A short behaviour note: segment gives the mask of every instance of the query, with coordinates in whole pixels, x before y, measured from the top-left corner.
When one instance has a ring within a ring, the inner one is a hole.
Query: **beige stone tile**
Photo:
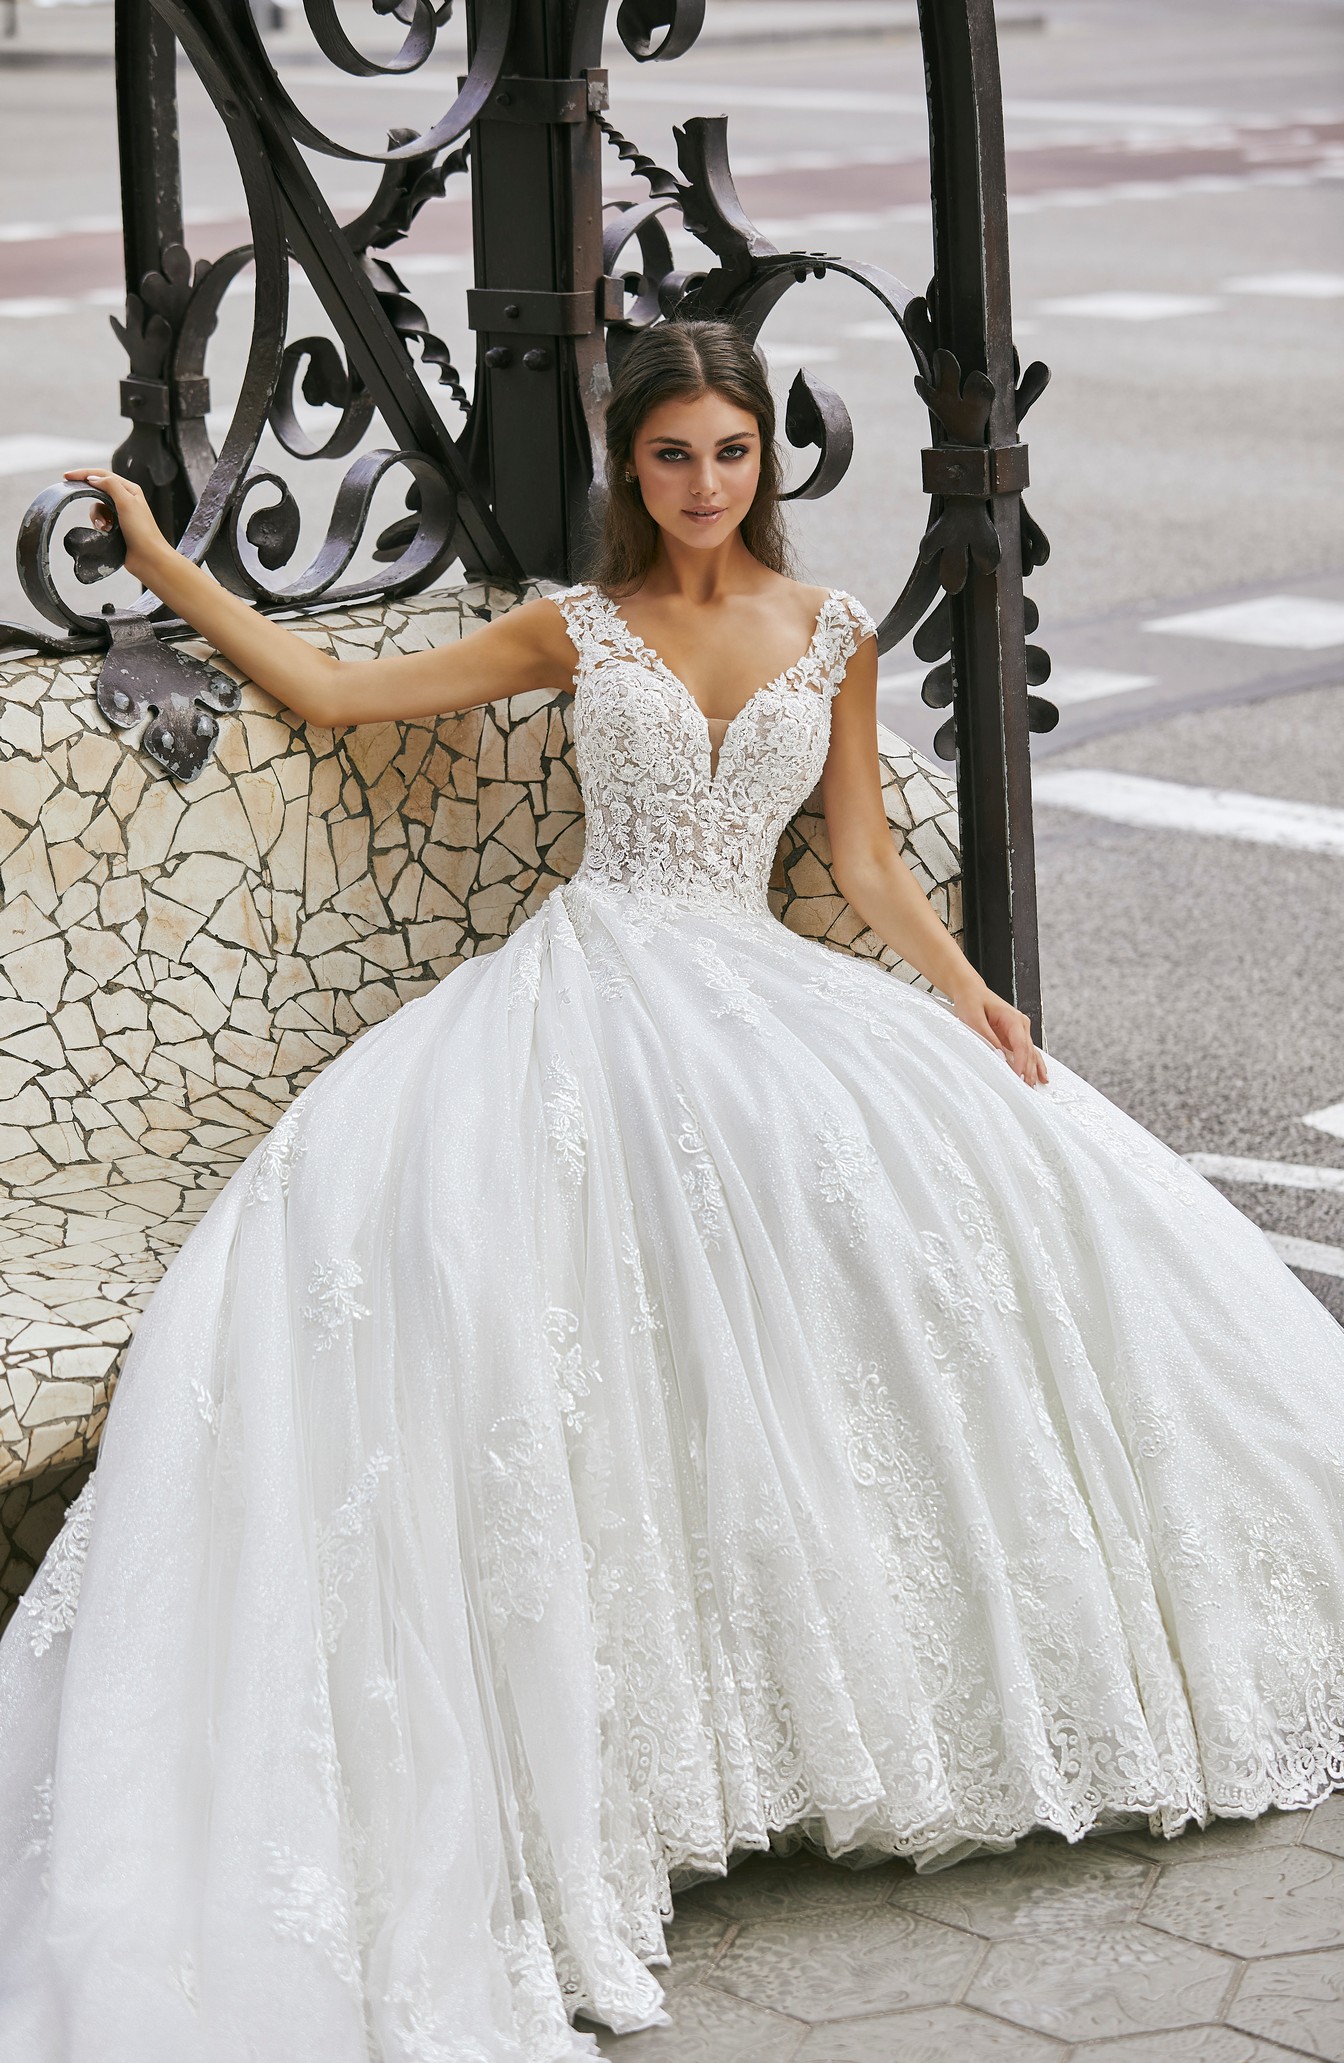
[[[769,2005],[806,2023],[838,2020],[915,2005],[955,2002],[985,1951],[983,1944],[953,1930],[885,1907],[849,1907],[810,1912],[791,1920],[746,1920],[714,1969],[712,1984],[761,2005]]]
[[[1090,2044],[1073,2052],[1077,2063],[1291,2063],[1292,2052],[1228,2026],[1210,2025],[1169,2034],[1129,2037]]]
[[[49,1010],[58,1005],[67,972],[67,962],[63,943],[57,938],[40,940],[31,946],[21,947],[4,956],[4,971],[19,999],[39,1003]]]
[[[1344,1951],[1328,1951],[1268,1958],[1248,1966],[1225,2017],[1234,2025],[1326,2063],[1344,2063]]]
[[[29,828],[35,825],[48,798],[55,794],[58,786],[57,775],[44,761],[21,758],[0,762],[0,810]]]
[[[798,2052],[796,2063],[1062,2063],[1067,2053],[1063,2044],[957,2006],[940,2006],[817,2026],[808,2034]]]
[[[1075,2041],[1200,2025],[1219,2016],[1238,1965],[1213,1951],[1136,1923],[1077,1927],[1068,1933],[1026,1934],[992,1943],[965,1997],[965,2004],[1033,2030]]]
[[[806,2029],[781,2014],[724,1995],[706,1986],[690,1986],[667,1996],[673,2025],[618,2037],[587,2023],[577,2023],[598,2035],[600,2053],[618,2063],[792,2063]]]
[[[53,913],[62,890],[54,878],[45,838],[39,824],[0,864],[0,880],[7,900],[26,897],[44,912]]]
[[[159,778],[144,793],[127,821],[127,859],[130,870],[142,873],[167,858],[178,823],[186,812],[186,803],[167,780]]]
[[[1242,1957],[1328,1948],[1344,1948],[1344,1861],[1319,1849],[1265,1843],[1254,1850],[1224,1852],[1163,1872],[1142,1911],[1145,1923]]]
[[[133,955],[115,931],[96,929],[86,926],[73,926],[66,934],[69,956],[73,965],[96,980],[101,986],[111,982],[133,963]]]
[[[1151,1835],[1141,1830],[1122,1831],[1105,1837],[1104,1845],[1160,1864],[1164,1871],[1174,1866],[1205,1862],[1225,1852],[1245,1857],[1265,1846],[1290,1847],[1302,1840],[1306,1825],[1306,1815],[1269,1810],[1256,1819],[1216,1818],[1204,1829],[1189,1823],[1180,1834],[1170,1838]]]
[[[1336,1791],[1307,1816],[1302,1838],[1303,1844],[1340,1856],[1344,1856],[1344,1791]]]

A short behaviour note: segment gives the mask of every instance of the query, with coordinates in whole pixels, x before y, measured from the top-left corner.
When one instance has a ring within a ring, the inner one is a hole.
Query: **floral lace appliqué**
[[[266,1850],[271,1881],[261,1892],[262,1901],[270,1912],[272,1928],[280,1938],[314,1947],[326,1960],[341,1981],[358,1990],[360,1975],[350,1900],[344,1888],[317,1865],[304,1862],[283,1846],[268,1842]]]
[[[248,1186],[247,1199],[249,1204],[265,1203],[287,1195],[296,1163],[308,1150],[301,1137],[298,1111],[291,1105],[256,1151],[256,1156]]]
[[[348,1258],[327,1262],[314,1262],[307,1293],[312,1301],[303,1307],[303,1315],[318,1335],[314,1341],[314,1351],[326,1351],[351,1339],[354,1320],[370,1315],[368,1309],[357,1301],[356,1292],[362,1285],[362,1273],[357,1263]]]
[[[390,1457],[384,1449],[374,1450],[351,1491],[318,1534],[317,1551],[321,1624],[324,1649],[330,1655],[335,1649],[348,1614],[343,1591],[357,1570],[372,1526],[380,1478],[390,1465]]]
[[[826,1202],[843,1210],[849,1221],[849,1243],[852,1247],[865,1239],[867,1232],[867,1213],[863,1195],[880,1172],[880,1164],[870,1144],[861,1134],[849,1130],[833,1116],[820,1125],[815,1135],[817,1175],[821,1194]]]
[[[571,1186],[577,1187],[584,1175],[587,1157],[587,1137],[577,1080],[563,1063],[556,1059],[547,1069],[547,1091],[543,1105],[546,1133],[555,1159]]]
[[[677,1134],[677,1146],[689,1163],[682,1170],[682,1184],[705,1247],[717,1246],[722,1232],[722,1218],[725,1201],[721,1180],[706,1147],[702,1131],[683,1091],[678,1087],[677,1098],[681,1122]]]
[[[543,1315],[543,1332],[549,1348],[559,1408],[565,1423],[573,1434],[582,1431],[585,1420],[583,1404],[601,1378],[596,1362],[585,1367],[578,1315],[560,1306],[551,1306]]]
[[[96,1509],[96,1476],[91,1476],[68,1510],[62,1528],[47,1553],[36,1578],[20,1602],[29,1620],[29,1635],[32,1652],[39,1657],[47,1652],[57,1636],[70,1630],[74,1624]]]

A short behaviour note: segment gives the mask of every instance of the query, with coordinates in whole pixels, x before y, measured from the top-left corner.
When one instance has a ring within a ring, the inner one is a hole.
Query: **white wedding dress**
[[[1156,1830],[1312,1803],[1344,1781],[1344,1335],[1249,1222],[1175,1156],[1058,1063],[1034,1091],[935,998],[790,933],[769,914],[765,886],[780,831],[819,778],[845,662],[872,623],[848,595],[830,594],[805,657],[746,703],[712,761],[707,723],[687,689],[592,587],[558,596],[579,655],[573,726],[588,818],[583,865],[496,954],[470,960],[334,1061],[235,1174],[167,1272],[132,1344],[96,1468],[0,1648],[0,2056],[4,2063],[539,2063],[595,2053],[576,2012],[621,2031],[665,2021],[657,1978],[671,1891],[744,1851],[808,1839],[835,1855],[937,1866],[1044,1825],[1073,1838],[1137,1813]]]

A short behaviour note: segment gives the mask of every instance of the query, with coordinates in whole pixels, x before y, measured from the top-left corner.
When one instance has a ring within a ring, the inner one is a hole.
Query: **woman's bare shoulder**
[[[487,638],[503,659],[506,654],[528,676],[525,686],[543,685],[572,690],[576,650],[565,611],[552,596],[538,596],[517,604],[492,619],[477,636]]]
[[[784,607],[796,613],[799,625],[805,628],[810,628],[834,590],[780,575],[777,582],[768,592],[767,598],[772,611]]]

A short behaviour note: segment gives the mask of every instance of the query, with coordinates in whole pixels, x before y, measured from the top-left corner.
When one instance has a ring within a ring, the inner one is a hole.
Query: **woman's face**
[[[637,431],[631,458],[646,511],[667,535],[696,550],[722,544],[740,525],[751,506],[758,485],[761,457],[760,431],[753,415],[712,390],[693,399],[671,399],[652,410]]]

